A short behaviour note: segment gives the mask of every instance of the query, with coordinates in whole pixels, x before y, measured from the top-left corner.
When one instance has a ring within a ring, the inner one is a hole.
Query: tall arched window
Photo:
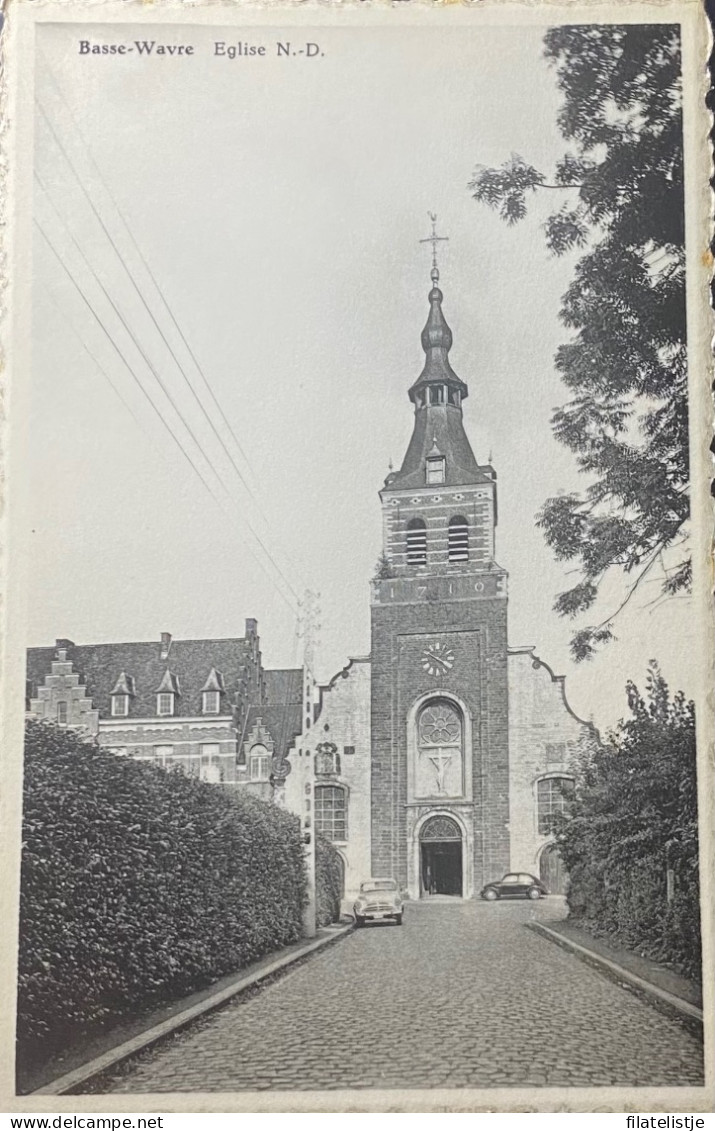
[[[418,793],[422,796],[460,796],[463,791],[462,764],[462,717],[457,707],[447,700],[437,699],[427,703],[419,714],[417,730],[419,762],[418,775]]]
[[[448,525],[448,560],[452,562],[467,561],[469,557],[469,541],[468,524],[465,516],[459,515],[451,518]]]
[[[425,522],[421,519],[417,518],[409,522],[407,528],[407,560],[409,564],[420,565],[425,565],[427,560],[427,538]]]
[[[343,787],[337,786],[317,785],[314,791],[314,806],[316,830],[332,841],[343,842],[347,840],[347,809],[346,792]]]
[[[550,835],[558,821],[559,815],[564,812],[567,800],[573,789],[573,781],[570,777],[553,776],[539,780],[537,786],[537,809],[538,829],[539,835]]]

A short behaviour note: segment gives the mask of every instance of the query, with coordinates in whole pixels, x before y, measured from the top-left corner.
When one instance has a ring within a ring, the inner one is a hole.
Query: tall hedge
[[[319,926],[326,926],[339,920],[341,909],[342,887],[342,866],[338,852],[325,837],[318,835],[316,839],[316,886],[317,920]]]
[[[655,663],[650,665],[645,696],[632,683],[627,687],[630,715],[602,744],[592,739],[582,750],[576,770],[576,787],[557,837],[570,878],[568,897],[570,916],[623,945],[699,979],[701,975],[701,946],[699,905],[697,787],[694,707],[679,692],[672,697]],[[667,880],[669,871],[674,882],[669,894]]]
[[[299,819],[243,793],[234,795],[215,786],[104,751],[49,723],[29,722],[26,730],[19,961],[18,1036],[20,1057],[29,1063],[42,1059],[86,1031],[195,990],[300,937],[306,885]]]

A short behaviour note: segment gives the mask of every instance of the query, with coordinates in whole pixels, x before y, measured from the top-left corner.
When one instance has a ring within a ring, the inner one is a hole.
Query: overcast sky
[[[547,257],[538,227],[546,212],[538,203],[527,223],[511,229],[471,199],[466,186],[477,163],[500,164],[514,151],[549,171],[562,148],[555,121],[559,100],[553,75],[542,58],[540,28],[427,29],[250,31],[51,25],[39,28],[38,115],[36,126],[36,216],[143,383],[157,389],[149,370],[58,218],[52,200],[228,488],[227,494],[159,391],[155,400],[221,503],[213,500],[163,428],[42,237],[36,236],[31,431],[32,569],[28,643],[152,639],[165,630],[180,638],[242,635],[245,617],[258,618],[265,663],[276,667],[296,662],[294,599],[249,533],[248,520],[298,595],[307,584],[322,593],[318,675],[326,679],[351,656],[369,653],[369,580],[381,547],[380,489],[391,459],[399,465],[411,434],[412,410],[406,391],[422,368],[420,333],[427,315],[429,209],[450,241],[440,258],[445,313],[454,333],[451,364],[470,389],[464,419],[478,461],[492,454],[499,485],[498,561],[510,574],[510,642],[531,645],[566,681],[573,708],[604,726],[625,713],[624,680],[643,679],[648,658],[657,656],[672,684],[693,691],[687,643],[692,611],[688,600],[652,608],[658,586],[649,584],[616,626],[619,640],[589,665],[573,666],[567,649],[572,626],[552,614],[554,595],[573,583],[534,527],[534,516],[548,495],[582,488],[571,455],[553,440],[549,415],[566,397],[552,364],[555,347],[566,338],[557,313],[574,261]],[[255,497],[251,500],[193,398],[69,168],[58,138]],[[114,209],[113,196],[244,451],[239,456]],[[143,39],[194,45],[194,56],[81,55],[79,40],[118,44]],[[266,56],[231,59],[213,54],[215,40],[266,45]],[[318,56],[276,57],[277,40],[319,44]],[[84,347],[89,348],[131,407],[127,410]]]

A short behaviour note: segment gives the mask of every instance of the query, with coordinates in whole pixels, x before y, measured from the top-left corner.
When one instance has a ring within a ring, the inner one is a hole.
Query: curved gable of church
[[[585,741],[592,732],[592,724],[578,717],[568,703],[565,692],[565,677],[555,675],[551,668],[537,655],[534,647],[510,648],[508,654],[511,868],[539,875],[540,857],[553,841],[551,829],[555,813],[562,803],[561,798],[564,786],[573,777],[573,760],[580,742]]]

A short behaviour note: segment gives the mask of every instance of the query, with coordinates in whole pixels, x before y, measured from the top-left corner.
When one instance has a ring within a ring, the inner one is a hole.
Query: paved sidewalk
[[[352,933],[247,1001],[232,1004],[133,1061],[97,1090],[120,1093],[362,1088],[699,1085],[703,1079],[702,1046],[695,1035],[558,946],[523,927],[533,916],[548,922],[563,914],[560,903],[548,899],[537,905],[525,902],[408,903],[403,927],[377,925]]]
[[[114,1064],[114,1060],[128,1051],[136,1051],[184,1025],[189,1018],[199,1017],[216,1007],[218,1003],[239,997],[244,1000],[281,975],[288,966],[305,961],[315,949],[331,944],[352,928],[351,921],[346,921],[319,929],[314,939],[303,939],[268,955],[190,995],[164,1004],[93,1035],[52,1059],[41,1068],[25,1073],[18,1064],[18,1089],[19,1093],[63,1094],[80,1090],[75,1085],[76,1079],[82,1083],[99,1070]]]
[[[659,963],[593,934],[576,922],[569,920],[549,922],[548,926],[567,939],[615,963],[636,976],[696,1007],[703,1008],[702,987],[695,982]]]

